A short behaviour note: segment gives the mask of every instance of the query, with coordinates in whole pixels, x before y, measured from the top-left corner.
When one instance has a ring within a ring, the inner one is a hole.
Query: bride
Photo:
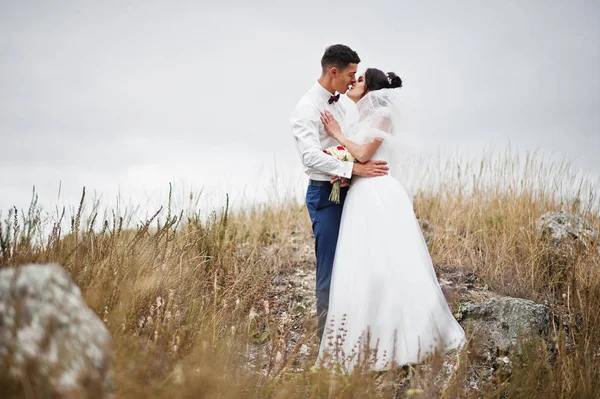
[[[398,75],[371,68],[358,78],[355,85],[346,95],[357,104],[359,119],[346,138],[332,114],[325,112],[320,116],[327,132],[350,152],[360,162],[365,162],[372,158],[386,160],[390,168],[389,175],[370,178],[354,177],[344,205],[334,263],[326,328],[320,347],[317,365],[337,364],[350,373],[359,364],[377,371],[387,370],[395,366],[421,362],[431,354],[458,348],[466,341],[464,331],[454,318],[437,281],[429,253],[413,209],[412,198],[400,181],[403,171],[398,168],[403,142],[396,91],[403,85]]]

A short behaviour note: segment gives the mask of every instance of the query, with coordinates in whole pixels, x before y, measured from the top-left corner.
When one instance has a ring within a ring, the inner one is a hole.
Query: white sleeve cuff
[[[339,176],[350,179],[352,177],[352,173],[353,167],[354,162],[342,161],[341,160],[340,166],[338,172],[338,176]]]

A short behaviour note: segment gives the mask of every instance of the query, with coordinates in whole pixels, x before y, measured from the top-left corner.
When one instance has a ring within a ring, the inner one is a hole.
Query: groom
[[[332,113],[343,128],[346,111],[339,99],[341,94],[345,94],[356,82],[357,65],[361,61],[357,53],[347,46],[338,44],[327,48],[321,59],[322,74],[312,87],[302,98],[296,107],[290,120],[292,133],[296,141],[296,146],[309,179],[309,183],[306,196],[306,204],[312,224],[315,241],[316,265],[316,286],[318,329],[318,336],[322,340],[327,316],[331,275],[344,201],[348,190],[347,180],[354,175],[366,177],[381,176],[387,174],[388,168],[385,161],[370,161],[364,164],[340,161],[324,153],[324,149],[339,144],[327,134],[320,120],[320,113],[326,110]],[[342,186],[339,204],[329,201],[332,185],[331,181],[338,177],[342,179]]]

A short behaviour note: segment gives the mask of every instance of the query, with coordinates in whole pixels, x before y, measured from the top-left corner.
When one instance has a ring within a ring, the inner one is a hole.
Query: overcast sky
[[[594,1],[376,1],[306,1],[286,2],[265,0],[208,2],[204,1],[48,1],[0,0],[0,209],[27,206],[32,186],[36,185],[44,203],[55,204],[60,181],[64,202],[75,205],[82,185],[110,200],[119,193],[139,204],[147,199],[152,207],[163,199],[170,181],[180,190],[236,190],[245,185],[249,198],[263,195],[275,164],[280,180],[302,181],[299,157],[295,151],[288,121],[295,104],[319,76],[322,51],[328,44],[345,43],[356,49],[363,61],[358,69],[372,66],[397,72],[404,80],[404,88],[417,102],[421,118],[420,137],[426,149],[451,147],[473,152],[489,143],[501,147],[509,142],[523,150],[539,148],[545,153],[564,157],[596,174],[600,172],[600,6]]]

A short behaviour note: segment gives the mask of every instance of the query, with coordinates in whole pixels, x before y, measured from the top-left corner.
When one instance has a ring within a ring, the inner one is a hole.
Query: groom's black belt
[[[315,180],[310,179],[309,182],[309,186],[331,186],[331,184],[329,181],[325,181]]]

